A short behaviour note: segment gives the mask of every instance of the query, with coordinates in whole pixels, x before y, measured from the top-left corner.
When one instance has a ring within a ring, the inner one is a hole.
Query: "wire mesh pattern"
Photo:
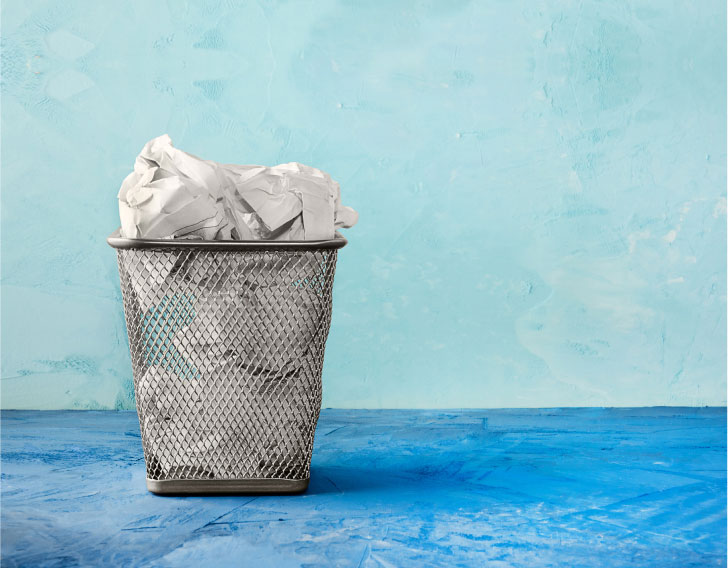
[[[136,399],[148,480],[239,479],[269,478],[299,480],[308,479],[315,428],[321,405],[321,375],[325,344],[330,325],[332,289],[337,250],[206,250],[171,247],[167,249],[118,249],[118,263],[132,362]]]

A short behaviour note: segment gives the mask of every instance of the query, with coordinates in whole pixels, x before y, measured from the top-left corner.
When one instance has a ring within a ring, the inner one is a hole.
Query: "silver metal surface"
[[[308,478],[300,480],[282,479],[268,479],[264,478],[252,479],[208,480],[155,480],[147,478],[146,483],[148,490],[156,494],[229,494],[233,493],[262,494],[291,494],[304,492],[310,483]]]
[[[267,242],[256,248],[229,246],[223,249],[209,248],[196,240],[179,247],[177,242],[132,247],[110,238],[108,243],[116,248],[131,357],[136,398],[149,487],[153,492],[294,492],[304,490],[308,481],[315,428],[321,405],[321,375],[325,344],[331,320],[331,298],[337,251],[330,242],[323,246],[287,247],[278,242]]]
[[[114,248],[123,249],[163,248],[213,250],[233,250],[237,251],[246,250],[305,250],[338,249],[344,247],[348,241],[337,231],[334,239],[313,241],[211,241],[192,239],[141,239],[121,237],[119,228],[107,238],[107,243]]]

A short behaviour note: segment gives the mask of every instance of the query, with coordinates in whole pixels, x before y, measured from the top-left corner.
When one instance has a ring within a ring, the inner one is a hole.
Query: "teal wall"
[[[722,405],[726,403],[726,9],[724,0],[631,2],[493,1],[362,2],[341,0],[308,2],[52,2],[5,0],[2,4],[2,402],[4,408],[133,408],[130,370],[114,254],[103,238],[118,225],[116,192],[144,141],[165,132],[184,150],[222,162],[273,164],[293,160],[323,168],[341,183],[344,200],[362,215],[340,257],[324,376],[326,407],[467,407],[599,405]]]

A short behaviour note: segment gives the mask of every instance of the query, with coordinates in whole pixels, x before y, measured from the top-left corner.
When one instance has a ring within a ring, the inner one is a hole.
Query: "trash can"
[[[224,241],[131,239],[121,237],[118,230],[106,240],[116,250],[132,366],[137,409],[146,466],[147,489],[155,493],[297,493],[308,487],[315,428],[321,407],[321,376],[325,344],[331,321],[332,288],[338,249],[348,242],[339,234],[327,241]]]

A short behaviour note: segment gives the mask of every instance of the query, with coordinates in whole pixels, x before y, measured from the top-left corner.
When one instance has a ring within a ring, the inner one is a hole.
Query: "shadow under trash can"
[[[330,327],[333,281],[338,249],[348,242],[341,236],[325,241],[225,241],[132,239],[120,237],[118,230],[106,240],[116,250],[132,365],[137,408],[146,466],[147,489],[155,493],[296,493],[308,487],[314,433],[321,406],[321,376],[326,338]]]

